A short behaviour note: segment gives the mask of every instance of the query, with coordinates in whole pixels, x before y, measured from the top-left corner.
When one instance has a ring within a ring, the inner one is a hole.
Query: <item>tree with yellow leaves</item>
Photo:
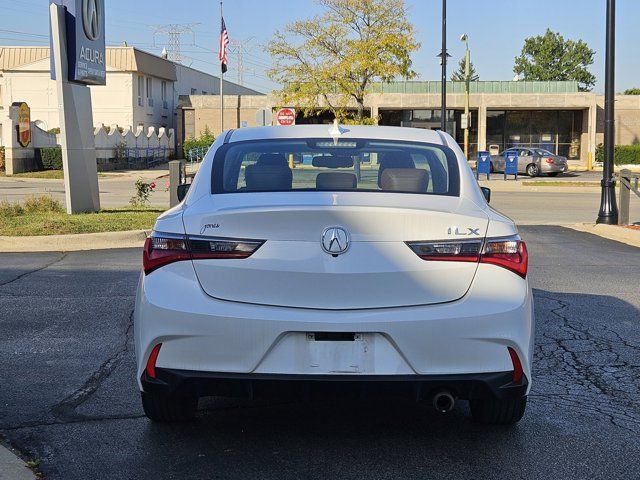
[[[404,0],[316,0],[324,9],[323,13],[311,19],[297,21],[287,25],[283,32],[277,31],[269,44],[268,49],[273,59],[273,66],[268,73],[270,78],[283,86],[278,93],[283,105],[292,105],[302,108],[307,116],[330,110],[340,121],[348,120],[350,116],[348,107],[355,104],[355,117],[351,119],[358,123],[367,123],[372,120],[364,118],[365,96],[369,93],[376,82],[389,82],[399,77],[406,79],[415,77],[410,56],[419,46],[415,39],[413,25],[408,21]]]

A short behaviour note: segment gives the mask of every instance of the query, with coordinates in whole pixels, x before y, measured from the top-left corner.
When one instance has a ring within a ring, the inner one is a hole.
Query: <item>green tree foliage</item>
[[[200,133],[200,137],[196,138],[190,137],[186,138],[183,143],[183,150],[184,158],[188,158],[188,154],[190,150],[202,147],[207,148],[215,142],[215,136],[211,132],[207,125],[204,131]]]
[[[595,52],[582,40],[565,40],[561,34],[547,29],[544,35],[526,38],[520,56],[515,58],[514,73],[522,75],[524,80],[551,81],[578,81],[580,91],[590,91],[595,84],[596,78],[586,67],[592,65]]]
[[[632,88],[624,91],[624,95],[640,95],[640,88]]]
[[[451,81],[463,82],[466,81],[465,70],[465,56],[459,62],[458,69],[452,73],[451,77]],[[475,67],[472,61],[470,61],[470,65],[469,69],[470,75],[470,81],[479,81],[479,76],[476,71]]]
[[[313,18],[294,22],[286,26],[283,32],[277,31],[268,46],[274,66],[268,73],[270,78],[283,86],[278,93],[281,104],[302,107],[306,116],[330,110],[339,120],[348,117],[348,107],[355,106],[356,114],[354,120],[359,123],[367,122],[364,118],[364,101],[374,82],[389,82],[397,77],[412,78],[416,75],[412,68],[410,54],[420,46],[415,40],[413,25],[408,21],[404,0],[316,0],[325,12]]]

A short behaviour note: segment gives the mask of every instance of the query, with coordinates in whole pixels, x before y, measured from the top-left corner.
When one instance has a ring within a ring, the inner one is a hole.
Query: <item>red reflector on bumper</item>
[[[156,378],[156,372],[155,367],[158,355],[162,344],[160,343],[155,346],[152,350],[150,354],[147,362],[145,371],[148,377],[152,378]]]
[[[522,381],[524,374],[522,365],[520,360],[516,352],[512,347],[508,347],[508,351],[514,368],[513,373],[512,381],[515,383],[519,383]]]

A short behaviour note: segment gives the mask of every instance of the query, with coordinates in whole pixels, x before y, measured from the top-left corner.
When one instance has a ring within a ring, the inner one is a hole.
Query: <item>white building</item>
[[[145,128],[156,127],[174,128],[176,124],[176,109],[179,95],[196,95],[219,94],[220,78],[182,65],[132,47],[106,47],[106,63],[107,67],[106,86],[90,86],[95,127],[100,124],[135,128],[141,126]],[[59,116],[56,83],[50,79],[50,55],[48,47],[0,47],[0,130],[3,117],[7,116],[9,106],[14,102],[26,102],[31,109],[31,117],[42,129],[47,130],[59,127]],[[223,93],[231,95],[263,95],[259,92],[230,82],[225,81]]]

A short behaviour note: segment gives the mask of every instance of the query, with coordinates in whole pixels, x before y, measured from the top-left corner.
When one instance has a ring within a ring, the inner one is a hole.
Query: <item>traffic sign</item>
[[[257,126],[263,126],[272,125],[273,117],[271,108],[262,108],[257,110],[255,116]]]
[[[295,117],[296,119],[295,109],[289,108],[282,108],[277,111],[276,116],[276,124],[282,126],[290,126],[295,125]]]

